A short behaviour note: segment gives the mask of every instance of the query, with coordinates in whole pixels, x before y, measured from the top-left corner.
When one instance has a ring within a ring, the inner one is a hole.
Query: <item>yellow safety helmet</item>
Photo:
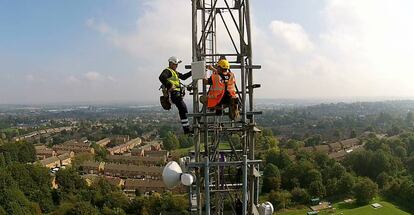
[[[224,69],[230,69],[230,65],[228,61],[229,60],[223,59],[218,62],[218,66]]]

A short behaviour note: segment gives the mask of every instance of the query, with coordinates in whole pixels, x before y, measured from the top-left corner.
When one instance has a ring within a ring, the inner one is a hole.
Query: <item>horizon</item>
[[[256,105],[263,104],[267,102],[271,102],[271,104],[281,104],[289,102],[300,104],[303,103],[322,104],[327,103],[346,103],[350,104],[354,103],[375,102],[387,102],[410,101],[414,101],[414,97],[348,97],[346,98],[255,98]],[[72,101],[58,102],[36,103],[0,103],[0,107],[3,106],[61,106],[80,106],[85,105],[90,106],[99,105],[103,106],[108,105],[119,105],[124,106],[128,105],[147,106],[147,105],[154,106],[160,106],[159,101],[154,100],[152,101],[143,101],[121,100],[109,100],[105,101]],[[192,105],[191,99],[187,98],[185,100],[190,108]]]

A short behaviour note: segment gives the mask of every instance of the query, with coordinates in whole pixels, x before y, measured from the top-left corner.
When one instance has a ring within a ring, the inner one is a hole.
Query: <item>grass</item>
[[[333,205],[334,210],[325,210],[320,212],[319,215],[337,215],[341,214],[346,215],[410,215],[410,213],[404,211],[399,208],[391,203],[386,201],[380,201],[375,201],[384,206],[380,208],[374,209],[370,204],[363,206],[359,206],[352,204],[340,202]],[[310,209],[299,209],[295,210],[289,210],[282,212],[274,213],[280,215],[306,215],[306,212],[310,211]]]

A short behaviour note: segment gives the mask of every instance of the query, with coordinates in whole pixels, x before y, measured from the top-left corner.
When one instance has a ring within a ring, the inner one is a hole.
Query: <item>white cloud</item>
[[[139,60],[147,64],[164,62],[172,55],[180,56],[186,60],[190,60],[191,52],[191,27],[191,2],[184,0],[176,0],[174,3],[174,9],[172,10],[170,1],[161,0],[145,1],[145,12],[138,18],[134,31],[121,34],[114,28],[103,22],[97,23],[92,17],[85,22],[87,26],[105,35],[110,42],[120,49],[125,51]]]
[[[29,74],[25,76],[26,80],[30,82],[31,82],[35,81],[35,77],[31,74]]]
[[[352,0],[345,1],[339,0],[326,0],[324,9],[320,12],[321,20],[325,21],[323,31],[311,36],[299,23],[292,23],[287,21],[273,20],[270,25],[270,32],[263,29],[253,29],[258,32],[254,41],[255,61],[262,64],[263,71],[256,76],[263,84],[263,89],[258,91],[261,97],[345,97],[378,96],[413,96],[414,86],[410,82],[414,77],[414,62],[411,58],[414,54],[414,43],[410,38],[414,38],[414,29],[409,26],[414,17],[407,8],[413,8],[414,2],[401,0],[396,1],[386,0],[368,0],[364,1]]]
[[[71,84],[79,84],[81,81],[79,79],[72,75],[71,75],[65,79],[65,82]]]
[[[102,75],[100,73],[93,71],[91,71],[86,73],[85,72],[84,76],[86,80],[93,82],[93,81],[97,81],[102,80]]]
[[[45,83],[46,81],[47,80],[40,75],[38,74],[26,74],[25,76],[25,80],[30,83]]]
[[[86,21],[86,26],[100,33],[106,37],[109,43],[134,59],[135,72],[127,74],[125,77],[120,77],[116,79],[112,76],[107,77],[108,80],[122,82],[123,88],[129,88],[122,91],[135,100],[138,95],[143,100],[156,100],[158,92],[159,81],[158,77],[161,72],[168,64],[167,59],[171,56],[177,56],[184,60],[178,69],[181,72],[186,72],[183,65],[191,63],[191,2],[186,0],[176,0],[172,9],[171,5],[171,1],[161,0],[153,0],[151,1],[145,1],[143,13],[138,17],[134,30],[127,32],[121,32],[114,26],[110,26],[104,22],[98,23],[92,18]],[[131,95],[131,92],[147,92],[140,94],[135,94]]]
[[[97,23],[94,18],[88,18],[85,23],[87,27],[89,27],[103,34],[115,34],[114,28],[113,30],[109,25],[108,26],[105,22],[101,22]]]
[[[109,75],[107,76],[107,80],[112,81],[113,82],[117,80],[113,77],[114,76]]]
[[[332,97],[363,96],[411,96],[414,91],[414,86],[410,82],[413,78],[414,62],[410,58],[414,55],[413,46],[414,30],[410,27],[413,16],[408,9],[414,6],[411,1],[397,0],[367,0],[363,1],[353,0],[325,0],[325,8],[321,11],[314,11],[315,15],[321,16],[323,31],[311,34],[301,24],[286,20],[272,20],[266,28],[253,27],[254,62],[262,65],[263,71],[257,73],[255,80],[262,83],[263,88],[257,91],[260,97]],[[157,78],[160,72],[166,65],[166,59],[173,54],[184,59],[185,65],[191,61],[191,2],[184,0],[175,1],[175,6],[172,14],[170,1],[163,0],[145,1],[145,10],[138,19],[134,31],[121,33],[118,29],[103,22],[97,22],[93,18],[86,21],[86,26],[99,32],[113,45],[136,59],[136,73],[127,78],[121,79],[135,91],[154,89],[159,85]],[[227,33],[222,29],[217,33],[220,51],[229,50],[232,46],[229,40],[222,40]],[[158,91],[154,90],[146,94],[147,98],[153,98]],[[98,74],[90,74],[89,79],[103,78]],[[107,76],[108,81],[113,79]]]
[[[287,23],[282,21],[276,20],[275,20],[270,23],[269,27],[271,31],[277,40],[280,40],[290,46],[286,48],[288,48],[301,52],[308,51],[312,50],[314,46],[312,42],[309,39],[307,34],[302,27],[302,26],[296,23]]]

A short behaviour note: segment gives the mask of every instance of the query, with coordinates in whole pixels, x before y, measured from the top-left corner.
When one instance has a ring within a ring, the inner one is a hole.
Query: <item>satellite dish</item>
[[[166,187],[170,189],[173,188],[179,184],[180,182],[186,186],[190,186],[194,181],[194,177],[190,174],[186,173],[182,173],[182,170],[178,163],[174,161],[170,161],[164,168],[162,175],[163,180]]]
[[[264,202],[266,203],[263,203],[259,205],[258,206],[258,210],[260,215],[269,215],[273,214],[274,210],[274,209],[273,205],[269,202]]]

